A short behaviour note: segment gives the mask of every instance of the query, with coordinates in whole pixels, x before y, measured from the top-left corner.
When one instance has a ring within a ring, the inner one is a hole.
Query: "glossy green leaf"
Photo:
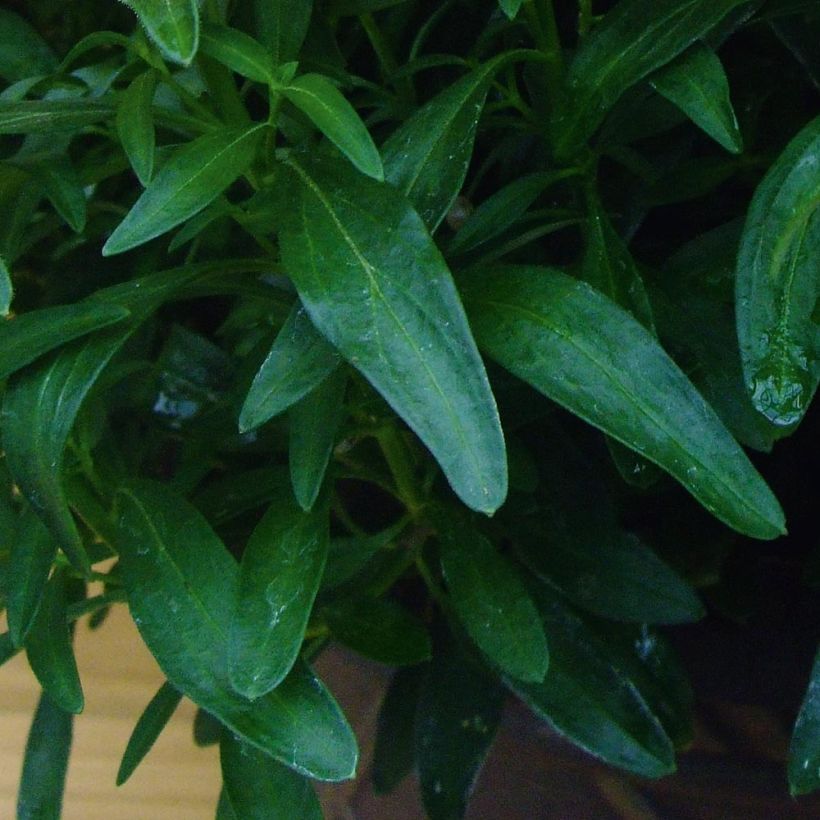
[[[507,60],[506,55],[501,55],[476,69],[439,94],[419,109],[390,136],[382,150],[386,180],[405,194],[432,233],[444,218],[463,185],[472,156],[474,140],[488,90],[496,73]]]
[[[815,658],[807,690],[794,727],[788,757],[788,778],[790,791],[793,796],[807,794],[820,788],[820,696],[820,653]]]
[[[51,49],[30,24],[19,15],[11,10],[0,9],[0,78],[11,83],[31,77],[50,74],[56,69],[57,61]]]
[[[60,708],[73,714],[83,711],[84,698],[72,646],[66,610],[68,605],[69,583],[64,571],[56,571],[46,585],[39,608],[25,645],[28,661],[46,695]]]
[[[432,651],[429,635],[423,624],[399,605],[389,600],[366,597],[356,597],[324,608],[322,614],[334,638],[360,654],[373,660],[393,666],[415,665],[429,659]]]
[[[325,380],[289,410],[289,458],[291,481],[296,499],[303,510],[308,511],[313,507],[322,485],[337,433],[345,414],[344,394],[347,377],[346,369],[338,368],[324,379]]]
[[[228,654],[230,680],[235,689],[249,699],[255,699],[275,688],[289,672],[299,653],[326,559],[328,547],[328,513],[320,505],[313,513],[306,513],[296,504],[285,476],[280,476],[278,492],[268,510],[254,530],[242,555],[239,587],[231,626]]]
[[[112,116],[114,108],[111,102],[96,100],[26,100],[17,102],[7,101],[0,101],[0,134],[49,134],[76,131],[95,124]]]
[[[470,665],[467,659],[451,646],[434,658],[420,693],[416,716],[415,736],[416,760],[423,804],[430,820],[451,820],[464,816],[468,799],[493,740],[503,710],[503,688],[481,670]]]
[[[289,820],[296,818],[307,820],[321,820],[323,816],[322,810],[312,784],[305,777],[282,765],[225,730],[220,741],[220,759],[225,791],[235,814],[243,820]]]
[[[255,378],[243,405],[239,419],[239,429],[244,432],[255,428],[297,403],[320,385],[340,363],[340,355],[315,328],[302,305],[298,302],[292,310]]]
[[[556,150],[559,155],[568,155],[582,145],[602,121],[606,113],[626,90],[672,60],[705,35],[736,8],[743,5],[747,0],[622,0],[609,11],[583,42],[572,60],[567,77],[569,104],[562,107],[552,121]]]
[[[177,708],[182,698],[182,694],[166,681],[156,693],[141,715],[130,737],[118,770],[116,781],[118,786],[126,782],[142,760],[148,753]]]
[[[274,691],[252,702],[236,694],[228,680],[228,633],[239,584],[239,568],[200,514],[166,486],[142,482],[122,489],[118,495],[120,567],[134,621],[170,683],[252,745],[286,765],[320,780],[340,780],[352,777],[357,761],[356,740],[337,704],[308,667],[300,661]]]
[[[503,441],[495,403],[450,273],[421,221],[402,196],[388,185],[375,183],[337,164],[318,159],[310,164],[293,161],[282,184],[296,200],[283,215],[280,238],[283,261],[314,324],[373,385],[432,451],[456,493],[472,508],[490,513],[501,504],[506,494],[506,465]],[[397,245],[405,250],[397,257]]]
[[[10,269],[2,257],[0,255],[0,317],[4,318],[8,316],[14,296],[14,292]]]
[[[199,9],[196,0],[123,0],[136,14],[151,40],[156,44],[167,58],[187,66],[196,55],[199,39]]]
[[[114,328],[68,345],[51,357],[24,370],[11,380],[5,393],[2,409],[3,421],[3,443],[9,467],[23,494],[47,525],[60,547],[75,566],[82,571],[88,571],[89,562],[75,523],[66,503],[61,471],[67,440],[84,399],[109,361],[130,335],[132,328]]]
[[[748,211],[737,261],[736,296],[737,327],[745,382],[754,405],[773,425],[783,427],[795,424],[802,418],[820,380],[820,330],[813,316],[820,291],[817,262],[820,246],[820,176],[817,169],[820,150],[820,117],[803,128],[771,167],[756,191]]]
[[[675,60],[650,76],[650,84],[661,94],[680,108],[699,127],[727,150],[733,153],[740,153],[743,149],[743,141],[730,97],[729,83],[719,57],[707,45],[696,43]]]
[[[155,152],[155,130],[153,116],[151,109],[157,83],[156,74],[152,71],[146,71],[135,78],[124,92],[117,107],[116,122],[117,134],[131,165],[141,184],[147,187],[153,175]]]
[[[236,73],[255,81],[268,84],[273,83],[275,75],[274,70],[275,64],[268,50],[254,38],[243,32],[230,27],[204,24],[201,33],[201,50]]]
[[[254,0],[253,4],[256,24],[256,31],[260,40],[268,49],[274,64],[281,65],[297,58],[310,24],[313,4],[312,0]]]
[[[472,639],[488,658],[506,674],[525,681],[542,681],[548,669],[549,655],[546,637],[540,623],[536,608],[516,571],[483,535],[461,519],[440,521],[438,529],[441,542],[441,565],[451,601],[459,619]]]
[[[43,693],[38,704],[27,740],[18,796],[16,817],[20,820],[60,820],[62,804],[68,761],[73,735],[73,715],[59,707]]]
[[[305,74],[281,89],[281,93],[307,116],[314,124],[362,173],[381,181],[385,177],[381,157],[366,127],[355,110],[334,85],[321,74]]]
[[[659,720],[652,712],[629,675],[608,655],[605,642],[598,640],[581,619],[558,599],[543,592],[541,609],[545,630],[550,638],[550,672],[542,683],[534,684],[508,680],[508,686],[539,716],[581,748],[611,764],[645,777],[660,777],[675,770],[673,747]]]
[[[776,499],[722,423],[647,330],[603,295],[553,269],[529,267],[500,268],[480,277],[481,288],[469,291],[468,307],[478,340],[497,361],[550,398],[668,471],[713,514],[739,531],[757,538],[774,538],[784,532],[784,516]]]
[[[36,514],[29,507],[19,519],[16,529],[16,535],[12,541],[5,589],[9,631],[16,647],[22,645],[35,619],[57,550],[57,545],[49,531]]]
[[[502,10],[509,19],[514,19],[520,11],[523,1],[524,0],[499,0],[499,5]]]
[[[248,129],[223,129],[200,137],[177,151],[163,166],[103,247],[103,256],[118,254],[140,245],[172,229],[207,206],[247,170],[255,156],[265,126],[255,126]]]

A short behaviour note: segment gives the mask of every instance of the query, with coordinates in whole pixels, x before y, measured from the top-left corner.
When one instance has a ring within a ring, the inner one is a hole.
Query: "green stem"
[[[578,31],[579,37],[582,38],[588,34],[592,20],[592,4],[591,0],[579,0]]]
[[[552,100],[553,106],[561,105],[561,92],[563,84],[564,63],[561,43],[555,18],[552,0],[525,0],[524,10],[528,20],[534,40],[539,50],[547,59],[544,69],[548,92]]]

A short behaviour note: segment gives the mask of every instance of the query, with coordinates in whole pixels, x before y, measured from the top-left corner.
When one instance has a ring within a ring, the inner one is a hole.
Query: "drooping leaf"
[[[312,0],[254,0],[253,4],[257,31],[259,39],[268,49],[274,64],[280,65],[297,59],[310,24],[313,4]]]
[[[283,215],[280,236],[283,261],[314,324],[374,386],[431,450],[457,494],[472,508],[489,513],[498,508],[506,493],[506,468],[503,440],[492,395],[449,271],[420,220],[401,195],[386,184],[376,183],[320,158],[309,164],[292,160],[282,185],[298,199]],[[404,248],[398,257],[395,247]]]
[[[774,496],[725,427],[651,335],[638,322],[597,291],[553,269],[530,267],[507,267],[481,275],[481,288],[465,292],[476,336],[492,357],[551,399],[662,467],[684,485],[710,512],[739,531],[758,538],[774,538],[784,532],[783,512]]]
[[[741,153],[743,149],[742,137],[731,101],[728,81],[720,59],[707,45],[697,42],[675,60],[650,76],[650,83],[657,91],[676,105],[700,128],[731,153]]]
[[[116,780],[118,786],[126,782],[142,760],[148,753],[174,713],[182,698],[182,694],[166,681],[153,697],[140,717],[130,737],[121,761]]]
[[[487,538],[459,518],[440,521],[438,529],[441,542],[441,565],[452,604],[467,632],[484,654],[506,674],[525,681],[542,681],[547,673],[549,658],[547,642],[536,608],[519,576],[505,558],[499,554]]]
[[[187,66],[196,54],[199,41],[199,9],[196,0],[123,0],[137,15],[148,35],[156,44],[165,56],[174,61]]]
[[[247,698],[255,699],[275,688],[289,672],[298,655],[321,578],[328,549],[328,515],[321,505],[308,514],[296,504],[285,476],[279,476],[278,492],[268,510],[254,530],[242,556],[239,587],[230,631],[229,654],[229,672],[233,687]]]
[[[336,87],[321,74],[305,74],[280,89],[281,93],[307,116],[316,126],[351,162],[360,172],[380,181],[384,179],[384,171],[381,157],[366,127],[355,110]]]
[[[820,788],[820,698],[817,694],[820,690],[820,653],[815,658],[807,690],[793,730],[788,759],[788,778],[791,795],[796,796],[809,793]]]
[[[820,290],[817,261],[820,250],[820,174],[817,167],[820,150],[820,117],[801,130],[771,167],[756,191],[749,208],[738,254],[736,282],[737,328],[746,385],[756,409],[774,425],[784,427],[796,424],[803,416],[820,380],[820,329],[813,317]]]
[[[255,81],[270,84],[274,82],[275,74],[274,69],[276,64],[267,49],[252,37],[237,29],[211,24],[204,24],[201,34],[201,50],[236,73]]]
[[[5,318],[9,314],[14,295],[13,285],[9,268],[4,259],[0,255],[0,317]]]
[[[73,714],[62,709],[43,694],[39,701],[27,740],[17,802],[17,820],[60,820],[65,780],[73,734]]]
[[[340,363],[340,355],[315,328],[302,305],[298,302],[292,310],[255,378],[243,405],[239,419],[239,427],[241,431],[254,429],[298,402],[319,386]]]
[[[150,70],[137,76],[123,93],[117,108],[116,121],[117,133],[124,150],[139,181],[144,187],[149,184],[153,175],[155,152],[155,128],[151,108],[157,84],[156,74]]]
[[[118,495],[120,567],[135,624],[171,684],[249,743],[288,766],[320,780],[340,780],[352,777],[357,761],[356,740],[334,700],[307,666],[299,661],[275,690],[252,702],[237,694],[229,683],[227,658],[230,623],[239,583],[239,569],[222,544],[198,512],[166,486],[140,482],[122,489]]]
[[[95,124],[112,116],[115,110],[111,101],[101,100],[63,100],[54,100],[0,101],[0,134],[49,134],[76,131]]]
[[[337,368],[306,396],[290,408],[289,417],[289,458],[291,481],[296,499],[303,510],[308,511],[313,507],[322,485],[338,429],[344,417],[344,392],[347,376],[345,369]]]
[[[444,218],[462,187],[472,155],[475,136],[487,93],[494,76],[508,59],[504,54],[482,65],[439,94],[418,110],[390,136],[382,150],[386,180],[405,194],[432,233]]]
[[[103,255],[109,256],[127,251],[169,231],[207,206],[249,168],[255,154],[265,126],[254,126],[250,128],[226,128],[200,137],[177,151],[164,165],[102,248]]]
[[[57,61],[51,49],[30,24],[19,15],[11,10],[0,9],[0,78],[10,83],[41,75],[48,75],[56,69]]]

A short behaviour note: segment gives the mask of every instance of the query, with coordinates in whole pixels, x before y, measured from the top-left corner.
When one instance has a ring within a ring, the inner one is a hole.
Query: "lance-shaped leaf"
[[[244,742],[227,731],[223,731],[220,743],[220,760],[226,796],[236,816],[246,820],[290,820],[295,817],[304,820],[322,820],[323,814],[315,790],[307,778],[286,767]]]
[[[441,540],[441,565],[452,604],[468,634],[489,659],[506,674],[525,681],[542,681],[548,669],[549,657],[547,642],[536,608],[516,571],[482,534],[462,520],[442,520],[438,528]]]
[[[114,113],[113,103],[96,100],[63,100],[0,101],[0,134],[50,134],[59,132],[79,130],[108,118]]]
[[[228,654],[230,679],[235,689],[247,698],[255,699],[275,688],[289,672],[298,655],[327,556],[329,534],[327,509],[317,508],[313,513],[306,513],[295,503],[287,476],[281,473],[277,480],[278,491],[270,507],[254,530],[243,553],[240,571],[240,583],[231,625]]]
[[[239,427],[241,431],[251,430],[293,405],[320,385],[327,376],[338,367],[340,360],[339,354],[316,329],[301,304],[297,302],[280,331],[254,380],[243,405],[239,419]]]
[[[103,247],[103,255],[114,255],[140,245],[170,230],[206,207],[247,170],[254,158],[265,126],[254,126],[248,129],[223,129],[200,137],[177,151],[163,166]]]
[[[140,717],[130,737],[118,770],[116,781],[117,786],[125,783],[152,747],[174,713],[182,698],[182,694],[166,681],[153,697]]]
[[[282,186],[297,202],[283,213],[280,236],[283,261],[314,324],[367,378],[432,451],[456,493],[472,508],[490,513],[501,504],[506,494],[506,463],[503,439],[494,400],[449,270],[417,214],[393,187],[371,181],[338,164],[319,159],[307,165],[292,159]]]
[[[237,73],[254,81],[271,84],[274,80],[274,72],[275,64],[268,50],[260,43],[252,37],[239,30],[225,26],[206,24],[202,28],[201,41],[202,51]]]
[[[729,83],[719,57],[707,46],[701,43],[695,43],[685,52],[672,62],[650,76],[650,83],[658,92],[680,108],[693,122],[727,150],[733,153],[740,153],[743,149],[743,141],[730,97]]]
[[[133,9],[150,38],[154,41],[167,58],[187,66],[192,61],[197,51],[199,39],[199,9],[196,0],[122,0]]]
[[[3,418],[3,443],[9,467],[22,492],[50,529],[59,546],[75,566],[83,572],[88,571],[89,563],[75,523],[66,503],[61,472],[67,440],[84,399],[109,361],[127,339],[134,328],[125,327],[112,329],[67,346],[51,357],[28,368],[11,380],[5,393],[2,410]]]
[[[253,6],[257,32],[260,40],[267,48],[275,65],[280,65],[297,59],[301,47],[309,28],[312,12],[313,0],[277,0],[273,3],[268,0],[253,0]]]
[[[57,60],[51,49],[29,23],[16,13],[10,10],[0,9],[0,77],[10,83],[32,77],[51,74],[56,68]]]
[[[631,316],[600,293],[554,269],[531,267],[508,267],[480,273],[481,287],[465,293],[478,340],[493,358],[548,397],[663,468],[681,482],[710,512],[739,531],[757,538],[774,538],[784,532],[784,515],[775,497],[716,415],[648,331]]]
[[[305,74],[281,89],[281,93],[307,116],[316,126],[362,173],[381,181],[385,177],[381,157],[366,127],[353,107],[329,80],[318,74]]]
[[[606,113],[625,91],[654,71],[668,63],[711,30],[735,8],[744,4],[746,0],[623,0],[607,13],[578,49],[568,72],[568,99],[572,105],[561,106],[552,123],[556,150],[559,155],[567,155],[584,142],[602,121]]]
[[[73,734],[73,714],[61,709],[43,693],[38,704],[27,740],[17,802],[17,820],[52,820],[60,817],[69,756]]]
[[[820,700],[817,694],[820,689],[820,652],[814,661],[808,688],[793,730],[788,760],[788,777],[790,792],[795,796],[808,793],[820,789]]]
[[[151,108],[157,83],[156,73],[150,70],[137,76],[123,93],[117,108],[116,120],[117,134],[130,163],[141,184],[147,187],[153,174],[155,151],[155,128]]]
[[[202,515],[166,486],[141,481],[122,489],[118,495],[120,567],[132,615],[142,636],[171,684],[253,746],[300,772],[322,780],[341,780],[353,776],[358,756],[355,737],[336,703],[308,666],[299,661],[274,691],[252,702],[238,694],[228,682],[228,648],[230,625],[239,586],[238,567]]]
[[[499,0],[499,6],[508,18],[512,20],[516,17],[522,5],[523,0]]]
[[[736,308],[738,336],[746,385],[756,409],[778,427],[794,425],[802,418],[820,380],[820,329],[813,316],[820,291],[820,274],[817,261],[820,250],[820,118],[816,118],[799,133],[771,167],[756,191],[749,209],[738,254],[736,282]]]
[[[489,87],[495,75],[508,59],[505,55],[501,55],[476,69],[439,94],[418,110],[390,136],[382,150],[386,179],[405,194],[432,233],[441,223],[461,189],[471,160],[476,131]]]
[[[29,172],[35,183],[40,185],[47,198],[58,213],[74,232],[80,233],[84,230],[87,216],[86,211],[86,200],[82,185],[77,173],[67,156],[55,156],[45,160],[29,163],[23,162],[19,163]]]
[[[0,255],[0,317],[4,318],[8,316],[14,295],[13,286],[10,269],[4,260]]]

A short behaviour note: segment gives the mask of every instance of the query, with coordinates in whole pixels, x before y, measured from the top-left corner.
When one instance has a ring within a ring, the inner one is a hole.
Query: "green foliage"
[[[649,778],[669,774],[692,735],[692,690],[664,630],[704,617],[700,589],[715,583],[728,551],[785,534],[784,511],[745,447],[768,452],[803,420],[820,378],[817,299],[820,241],[820,120],[816,119],[818,71],[814,4],[709,0],[616,0],[596,17],[589,2],[380,0],[78,1],[68,5],[36,0],[0,12],[0,508],[0,606],[7,610],[9,632],[0,636],[0,663],[23,649],[44,693],[33,722],[20,786],[19,817],[59,817],[72,725],[84,699],[71,641],[73,621],[126,602],[141,635],[167,678],[140,718],[123,756],[118,783],[131,776],[184,696],[197,704],[196,743],[219,743],[224,782],[217,817],[321,817],[313,782],[353,778],[359,751],[347,719],[309,663],[333,641],[397,670],[381,707],[373,767],[374,787],[388,791],[415,767],[430,818],[461,818],[502,716],[505,696],[517,695],[545,722],[605,762]],[[794,733],[788,774],[795,795],[820,788],[820,712],[816,669]],[[685,519],[713,535],[669,538],[667,523]],[[754,69],[763,50],[779,84]],[[85,598],[105,565],[105,593]]]

